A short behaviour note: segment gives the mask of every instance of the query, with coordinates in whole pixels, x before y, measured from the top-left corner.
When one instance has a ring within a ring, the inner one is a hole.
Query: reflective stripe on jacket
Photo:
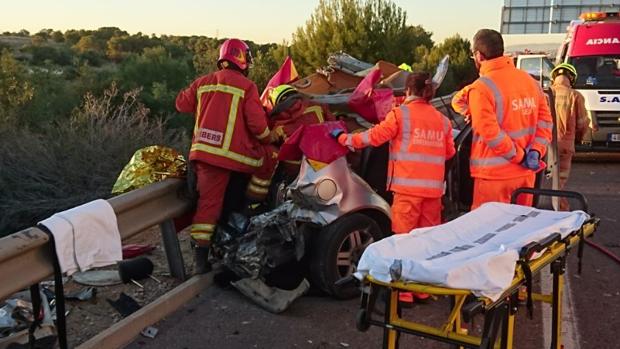
[[[546,152],[547,146],[551,140],[553,125],[546,97],[536,81],[526,72],[516,69],[510,57],[500,57],[482,63],[480,71],[481,77],[471,85],[469,93],[469,106],[472,120],[473,136],[470,169],[472,177],[492,179],[504,179],[515,178],[531,174],[527,169],[520,165],[526,151],[531,149],[539,151],[542,157]]]
[[[378,146],[390,140],[390,159],[388,169],[388,189],[394,192],[422,197],[433,198],[442,197],[444,186],[444,173],[445,161],[453,156],[455,152],[451,126],[449,120],[423,99],[416,99],[390,111],[384,121],[370,129],[360,133],[341,135],[338,140],[343,145],[361,148],[371,145]]]
[[[202,161],[206,163],[235,171],[251,173],[261,166],[263,161],[260,149],[260,142],[268,142],[270,131],[267,124],[267,118],[260,102],[256,85],[239,72],[227,68],[196,79],[188,88],[180,92],[176,100],[176,107],[178,111],[188,113],[195,113],[195,124],[190,155],[190,160]]]

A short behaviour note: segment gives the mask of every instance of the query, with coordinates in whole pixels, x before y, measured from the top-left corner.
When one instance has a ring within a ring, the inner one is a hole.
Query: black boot
[[[194,274],[204,274],[210,272],[212,269],[212,267],[208,260],[209,248],[204,247],[194,246]]]

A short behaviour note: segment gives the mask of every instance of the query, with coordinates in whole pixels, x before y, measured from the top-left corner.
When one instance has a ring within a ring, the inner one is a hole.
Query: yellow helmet
[[[566,74],[568,77],[572,85],[574,85],[578,75],[576,70],[574,66],[568,63],[561,63],[556,66],[551,72],[551,79],[555,79],[557,75],[562,74]]]
[[[412,67],[409,65],[405,63],[403,63],[397,67],[400,69],[408,72],[412,72]]]
[[[285,98],[293,94],[297,93],[297,89],[290,85],[284,84],[276,87],[272,90],[269,96],[271,101],[272,105],[275,106]]]

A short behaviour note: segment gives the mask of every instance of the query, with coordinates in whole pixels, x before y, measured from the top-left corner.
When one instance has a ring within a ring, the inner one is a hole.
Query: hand
[[[340,135],[345,133],[346,132],[342,129],[340,128],[336,128],[330,131],[330,136],[335,139],[338,140],[338,139]]]
[[[538,151],[534,150],[530,150],[526,155],[522,163],[523,166],[531,170],[536,171],[540,168],[540,154]]]

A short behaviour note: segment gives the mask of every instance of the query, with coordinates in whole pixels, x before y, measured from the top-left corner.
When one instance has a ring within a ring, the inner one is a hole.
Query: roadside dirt
[[[124,244],[151,244],[157,248],[146,255],[155,265],[153,274],[161,283],[149,278],[138,281],[144,286],[144,290],[133,283],[101,287],[96,287],[97,293],[93,299],[86,301],[66,300],[68,313],[67,318],[69,347],[75,347],[121,320],[122,316],[108,303],[107,299],[117,300],[122,292],[131,297],[143,306],[153,301],[179,284],[180,282],[170,276],[166,258],[161,241],[159,227],[153,227],[122,243]],[[188,275],[192,274],[192,256],[187,231],[182,231],[178,235]],[[65,285],[65,294],[88,287],[70,280]],[[114,266],[102,269],[115,270]]]

